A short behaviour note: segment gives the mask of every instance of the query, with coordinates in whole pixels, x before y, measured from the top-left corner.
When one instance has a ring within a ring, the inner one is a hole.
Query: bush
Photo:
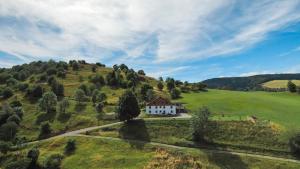
[[[299,157],[300,157],[300,134],[296,135],[295,137],[291,138],[289,143],[290,145],[291,152],[295,155]]]
[[[9,103],[11,104],[9,104],[12,108],[17,107],[22,107],[22,103],[20,101],[16,100],[13,101]]]
[[[0,140],[9,141],[13,140],[14,139],[17,132],[17,129],[18,125],[14,122],[8,122],[4,124],[0,127]]]
[[[53,154],[49,156],[46,160],[44,166],[47,169],[60,169],[60,167],[63,157],[63,155],[59,154]]]
[[[10,149],[11,144],[8,142],[0,141],[0,152],[4,154],[6,154]]]
[[[171,93],[171,98],[174,99],[178,99],[180,97],[181,91],[178,89],[175,88],[171,90],[170,95]]]
[[[11,88],[7,87],[2,91],[2,96],[4,99],[11,98],[9,97],[13,96],[13,90]]]
[[[193,139],[196,141],[202,141],[204,138],[204,133],[206,132],[208,125],[208,121],[211,114],[211,113],[208,108],[204,107],[194,113],[191,119],[191,128],[193,136]]]
[[[25,158],[24,158],[20,160],[13,161],[6,165],[5,169],[27,169],[29,166],[31,161],[29,160],[31,159]]]
[[[75,140],[72,139],[68,140],[68,141],[65,147],[65,148],[64,152],[65,150],[65,154],[70,154],[74,152],[76,148],[76,144]]]
[[[23,92],[30,86],[26,83],[19,83],[18,85],[18,89]]]
[[[46,122],[42,124],[40,130],[39,138],[44,138],[50,135],[52,131],[50,124],[47,122]]]
[[[33,149],[32,147],[32,149],[28,151],[27,156],[27,157],[31,159],[31,164],[30,165],[32,169],[34,167],[37,166],[37,163],[40,152],[39,151],[35,146]]]
[[[28,89],[27,90],[26,96],[30,97],[31,98],[41,98],[43,94],[43,88],[39,85],[35,85]]]

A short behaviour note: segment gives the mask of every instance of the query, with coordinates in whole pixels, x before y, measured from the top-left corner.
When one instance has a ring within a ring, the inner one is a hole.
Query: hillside
[[[145,76],[144,73],[138,73],[123,64],[119,66],[115,65],[113,69],[99,63],[95,64],[86,63],[83,61],[70,61],[70,63],[49,61],[45,62],[38,61],[27,64],[15,66],[10,69],[0,69],[0,96],[1,94],[0,102],[2,106],[2,113],[0,110],[0,117],[7,118],[6,112],[10,113],[13,110],[5,110],[14,104],[20,104],[23,112],[16,137],[24,139],[28,141],[37,139],[38,137],[41,125],[45,122],[49,122],[52,130],[51,135],[55,135],[60,133],[90,126],[105,124],[116,121],[114,112],[119,98],[124,91],[133,87],[136,91],[141,105],[145,102],[140,92],[140,88],[145,84],[152,86],[155,95],[161,95],[165,97],[170,97],[165,91],[160,91],[156,89],[157,84],[157,80],[153,78]],[[46,113],[39,109],[39,100],[45,92],[56,90],[60,84],[63,86],[61,96],[57,93],[58,99],[58,105],[64,97],[69,103],[66,113],[61,114],[57,110],[52,113]],[[96,117],[96,111],[92,99],[93,91],[95,90],[100,93],[104,94],[104,117],[98,121]],[[76,90],[80,88],[85,92],[83,104],[78,104],[74,97]],[[53,88],[53,78],[57,87]],[[3,123],[1,120],[0,127]]]
[[[287,86],[288,80],[271,80],[273,81],[269,81],[262,84],[263,87],[266,88],[274,89],[287,88]],[[300,80],[292,80],[292,82],[298,86],[300,86]]]
[[[258,90],[262,88],[261,85],[262,84],[269,81],[276,80],[300,80],[300,74],[298,73],[296,74],[272,74],[258,75],[246,77],[232,77],[216,78],[205,80],[202,82],[205,84],[210,88],[217,89],[236,90]]]

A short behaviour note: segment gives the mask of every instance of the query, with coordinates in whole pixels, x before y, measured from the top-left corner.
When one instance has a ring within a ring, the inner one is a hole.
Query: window
[[[149,113],[151,113],[151,110],[149,110]]]
[[[170,108],[172,109],[173,107],[171,104]]]

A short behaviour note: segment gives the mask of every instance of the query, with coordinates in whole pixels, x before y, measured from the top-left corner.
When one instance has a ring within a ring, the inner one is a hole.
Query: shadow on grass
[[[57,118],[58,121],[62,123],[63,123],[67,122],[70,118],[71,117],[71,113],[59,113],[58,117]]]
[[[139,149],[143,149],[145,144],[150,141],[150,137],[148,133],[147,128],[145,124],[144,120],[131,120],[133,121],[129,121],[123,124],[121,128],[119,130],[119,137],[126,140],[131,146],[132,147]],[[141,140],[139,141],[134,141],[136,140]]]
[[[221,168],[224,169],[248,169],[248,165],[241,160],[240,156],[232,154],[216,153],[208,153],[208,158],[210,162],[215,164]]]
[[[39,124],[45,121],[48,121],[53,122],[55,118],[56,114],[56,112],[54,111],[50,113],[46,113],[44,112],[38,115],[36,120],[36,124]]]

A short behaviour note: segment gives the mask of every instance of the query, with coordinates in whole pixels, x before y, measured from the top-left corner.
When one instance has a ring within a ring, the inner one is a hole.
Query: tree
[[[98,66],[94,65],[92,67],[92,72],[96,72],[97,71],[97,67]]]
[[[27,156],[30,160],[31,159],[30,167],[28,168],[36,168],[38,159],[39,157],[40,152],[39,151],[37,147],[33,147],[35,148],[30,149],[27,154]]]
[[[299,157],[300,157],[300,134],[297,134],[297,135],[291,138],[289,142],[290,146],[290,148],[293,154]]]
[[[84,100],[85,102],[85,97],[86,97],[85,93],[82,89],[78,89],[75,91],[74,98],[78,103],[79,104],[81,104]]]
[[[61,113],[66,113],[66,109],[70,106],[70,104],[68,100],[69,99],[64,98],[63,100],[58,103],[58,112]]]
[[[157,85],[157,87],[161,92],[163,90],[164,86],[162,82],[163,81],[159,81]]]
[[[32,98],[41,98],[43,94],[43,89],[40,85],[36,85],[32,87],[28,89],[27,88],[27,92],[26,95]]]
[[[79,69],[79,63],[77,63],[76,61],[72,63],[72,67],[73,71],[78,71]]]
[[[57,96],[52,92],[48,92],[43,95],[43,96],[39,101],[39,106],[41,110],[47,112],[45,113],[50,113],[54,111],[55,111],[55,110],[57,103]]]
[[[15,114],[11,115],[7,120],[7,122],[15,122],[18,126],[20,124],[21,120],[19,116]]]
[[[30,165],[30,159],[26,158],[22,158],[24,159],[20,159],[18,160],[12,161],[6,165],[5,169],[28,169]]]
[[[92,101],[94,105],[98,100],[99,94],[100,93],[99,90],[95,89],[94,91],[93,89],[92,96]]]
[[[145,76],[146,75],[144,71],[142,70],[138,70],[138,74],[140,75],[144,75]]]
[[[211,114],[208,108],[204,107],[194,113],[191,119],[191,128],[193,136],[193,139],[196,141],[200,141],[204,139],[204,134],[206,131],[208,127],[209,118]]]
[[[117,117],[118,117],[120,121],[128,121],[136,117],[140,114],[140,110],[136,96],[131,92],[133,91],[127,90],[119,99],[119,101],[117,111]]]
[[[170,80],[166,82],[167,84],[167,89],[170,91],[175,88],[175,84],[174,81]]]
[[[13,140],[14,139],[17,132],[17,129],[18,125],[14,122],[8,122],[4,124],[0,127],[0,140],[9,141]]]
[[[149,89],[147,92],[146,96],[146,100],[149,101],[150,101],[155,98],[155,94],[152,89]]]
[[[53,83],[52,81],[51,87],[52,91],[58,96],[63,97],[64,95],[64,88],[63,84],[60,83],[56,81],[54,81]]]
[[[0,141],[0,152],[4,154],[6,154],[10,149],[11,144],[8,142]]]
[[[39,138],[44,138],[50,135],[52,131],[50,124],[48,122],[44,122],[41,126],[40,131]]]
[[[148,90],[152,90],[153,88],[151,85],[147,84],[143,84],[141,87],[141,92],[140,92],[143,99],[146,100],[147,98],[147,92]]]
[[[49,169],[60,169],[60,167],[63,157],[61,154],[53,154],[49,156],[45,161],[44,168]]]
[[[76,141],[72,139],[69,139],[67,142],[66,146],[65,147],[65,151],[64,149],[65,154],[69,154],[73,153],[76,149]]]
[[[95,109],[97,114],[96,117],[99,125],[99,121],[103,118],[104,114],[103,110],[104,106],[104,104],[100,102],[101,103],[96,104]]]
[[[179,89],[175,88],[170,91],[171,97],[173,99],[178,99],[180,97],[181,91]]]
[[[11,88],[7,87],[3,89],[5,90],[2,91],[2,96],[4,99],[11,98],[9,97],[13,96],[13,92]]]
[[[297,87],[292,81],[288,81],[288,82],[287,86],[289,91],[293,93],[294,93],[298,90],[296,89]]]

